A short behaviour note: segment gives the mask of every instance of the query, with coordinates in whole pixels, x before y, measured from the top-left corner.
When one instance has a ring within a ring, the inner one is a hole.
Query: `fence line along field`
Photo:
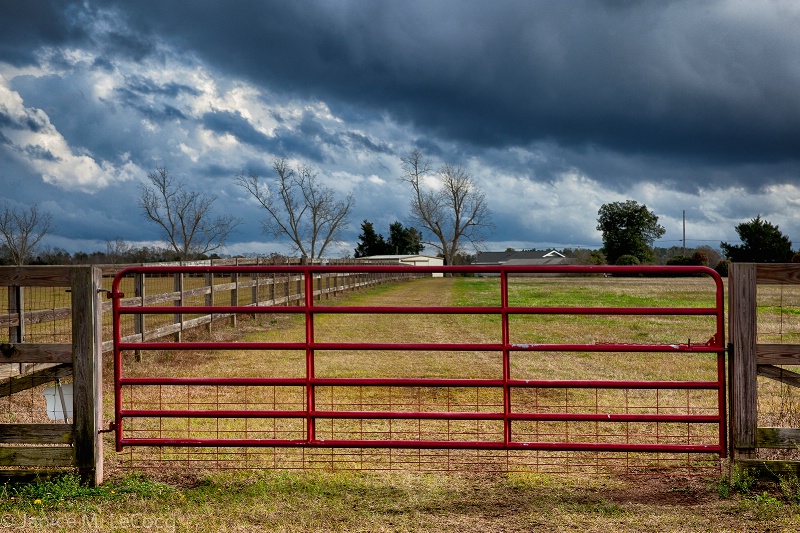
[[[716,454],[555,451],[404,449],[368,449],[132,447],[113,457],[122,467],[137,468],[196,465],[200,467],[247,468],[466,470],[546,472],[647,472],[668,467],[696,473],[720,469]],[[368,411],[378,413],[372,420],[317,419],[315,431],[318,439],[488,441],[502,440],[503,420],[440,420],[379,418],[381,412],[419,412],[492,413],[504,409],[501,389],[473,386],[456,387],[316,386],[316,409],[331,411]],[[214,329],[213,337],[234,341],[230,350],[162,350],[149,352],[137,363],[132,352],[123,354],[126,377],[304,377],[306,370],[305,354],[295,350],[237,350],[234,342],[301,342],[305,334],[303,316],[276,311],[240,321],[236,330]],[[518,276],[510,279],[509,304],[520,306],[639,307],[714,307],[714,282],[706,278],[631,278]],[[716,381],[718,361],[713,353],[560,352],[513,352],[510,373],[514,379],[576,380]],[[704,344],[716,333],[714,316],[664,316],[544,315],[510,317],[513,344],[568,343]],[[498,342],[502,319],[491,314],[330,314],[316,315],[314,328],[316,342],[425,343]],[[314,377],[496,379],[504,374],[499,351],[438,351],[324,350],[315,355]],[[594,413],[677,415],[716,415],[718,408],[716,391],[683,389],[555,388],[523,388],[513,394],[514,408],[545,413],[589,412]],[[291,411],[306,408],[303,388],[290,386],[126,386],[123,408],[171,410],[229,409]],[[514,429],[517,439],[544,442],[710,444],[718,438],[718,425],[663,422],[542,421],[515,421]],[[482,306],[499,304],[499,278],[450,277],[425,279],[379,286],[332,300],[328,305],[367,306]],[[126,421],[125,434],[143,438],[304,439],[307,429],[305,419],[279,416],[267,418],[142,418]]]

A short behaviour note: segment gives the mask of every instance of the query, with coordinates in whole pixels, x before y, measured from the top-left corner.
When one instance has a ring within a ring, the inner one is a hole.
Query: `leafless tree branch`
[[[150,186],[142,185],[140,189],[139,205],[146,217],[160,227],[163,237],[181,260],[190,259],[221,248],[228,237],[242,221],[232,215],[212,217],[211,208],[217,197],[204,195],[199,192],[188,190],[185,184],[174,179],[165,168],[160,168],[148,175]]]
[[[273,166],[276,177],[266,184],[262,184],[260,177],[251,171],[247,174],[241,173],[234,177],[235,182],[252,195],[268,213],[262,224],[264,233],[276,237],[288,237],[292,243],[294,252],[313,259],[322,257],[329,245],[338,239],[342,231],[347,224],[349,215],[355,203],[353,195],[349,194],[342,200],[337,200],[333,190],[321,184],[317,175],[312,168],[306,165],[300,165],[295,169],[291,168],[286,160],[281,158],[274,161]]]
[[[431,177],[432,169],[430,161],[422,156],[420,150],[414,150],[408,156],[401,158],[403,173],[400,180],[412,186],[411,215],[414,223],[422,227],[429,237],[426,243],[432,246],[442,254],[446,264],[451,265],[465,240],[477,247],[484,241],[486,232],[492,230],[491,213],[485,200],[485,193],[478,188],[469,173],[461,166],[446,164],[434,174],[440,185],[438,189],[427,187],[424,182],[426,177]]]
[[[24,265],[31,257],[42,238],[49,232],[52,218],[49,212],[40,212],[36,204],[31,205],[27,210],[12,208],[6,203],[0,216],[0,230],[11,261],[15,265]]]

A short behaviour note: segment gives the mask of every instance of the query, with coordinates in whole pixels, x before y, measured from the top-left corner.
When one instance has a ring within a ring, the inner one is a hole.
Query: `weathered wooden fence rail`
[[[304,282],[301,275],[272,274],[255,274],[248,277],[241,273],[233,273],[229,276],[221,277],[208,273],[193,277],[180,274],[147,278],[140,272],[132,276],[132,297],[122,300],[123,305],[138,305],[147,306],[162,303],[178,306],[190,305],[271,306],[291,305],[304,299]],[[164,324],[163,319],[154,326],[147,325],[145,316],[136,316],[134,324],[134,331],[122,340],[150,340],[171,336],[179,341],[184,331],[203,326],[210,326],[214,321],[229,320],[232,326],[236,325],[237,315],[229,313],[215,313],[197,316],[174,315],[170,324]],[[394,275],[383,273],[324,273],[314,279],[314,297],[318,299],[333,297],[342,292],[356,290],[386,282],[410,277],[410,275]],[[231,260],[189,262],[172,264],[162,263],[158,266],[251,266],[266,265],[257,259],[237,259]],[[103,343],[103,351],[111,350],[113,343],[108,335]],[[112,278],[121,268],[108,268],[103,270]],[[172,291],[164,291],[164,281],[172,279]],[[103,304],[103,312],[110,311],[111,301]],[[353,262],[344,260],[333,262],[346,265]],[[298,259],[290,264],[300,264]]]
[[[124,301],[124,305],[152,305],[162,303],[181,306],[193,301],[202,305],[232,305],[275,306],[290,305],[303,299],[303,283],[300,276],[270,275],[245,278],[236,273],[226,279],[214,278],[209,274],[196,278],[188,279],[181,275],[151,278],[138,274],[132,279],[129,296]],[[0,331],[9,332],[6,340],[0,334],[0,343],[7,342],[11,344],[23,342],[34,326],[40,331],[46,323],[60,323],[59,328],[55,326],[49,336],[68,338],[69,324],[73,312],[66,299],[55,299],[50,307],[42,309],[41,304],[31,302],[26,297],[24,285],[8,285],[5,289],[7,293],[8,308],[4,313],[0,307]],[[162,320],[147,324],[144,317],[137,317],[132,337],[148,340],[173,336],[178,340],[182,332],[225,319],[235,325],[236,316],[232,314],[216,313],[211,315],[193,316],[175,315],[168,324]],[[396,279],[400,276],[356,273],[350,274],[333,273],[320,275],[315,281],[315,298],[329,298],[346,291],[355,290]],[[264,259],[240,259],[232,259],[175,263],[159,263],[158,266],[244,266],[274,264]],[[100,265],[103,288],[108,289],[115,274],[127,265]],[[53,287],[58,285],[45,285],[49,274],[63,267],[31,267],[24,272],[39,272],[34,275],[43,280],[44,286]],[[110,334],[106,333],[102,345],[104,353],[112,348]],[[102,301],[102,311],[107,313],[111,308],[111,301]],[[28,276],[13,267],[0,267],[0,270],[11,269],[17,271],[15,275]],[[289,259],[287,264],[300,264],[300,259]],[[351,264],[352,260],[342,260],[340,264]],[[106,318],[105,323],[107,332],[110,321]]]

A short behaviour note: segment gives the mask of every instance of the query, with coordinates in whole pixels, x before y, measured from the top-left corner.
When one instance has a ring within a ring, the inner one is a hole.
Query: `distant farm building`
[[[386,264],[393,264],[415,266],[431,266],[438,267],[444,264],[443,258],[424,255],[376,255],[358,258],[356,261],[365,263]],[[443,277],[443,273],[434,273],[432,277]]]
[[[559,252],[555,250],[547,251],[525,250],[523,251],[489,252],[479,252],[473,264],[478,265],[557,265],[569,264],[569,259]]]
[[[489,252],[478,252],[473,264],[481,266],[497,266],[501,265],[508,266],[515,266],[565,265],[570,264],[570,260],[566,256],[555,250],[546,251],[528,250],[521,251]]]

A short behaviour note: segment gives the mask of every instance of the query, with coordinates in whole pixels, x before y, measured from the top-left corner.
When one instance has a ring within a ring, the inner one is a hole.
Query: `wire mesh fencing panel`
[[[725,455],[725,393],[721,279],[708,269],[693,271],[607,269],[617,274],[694,274],[704,276],[681,278],[680,286],[660,278],[604,278],[601,271],[555,268],[564,277],[535,277],[539,269],[495,269],[492,277],[428,277],[387,290],[364,293],[330,303],[321,298],[320,275],[346,271],[315,266],[285,270],[241,270],[240,275],[252,278],[293,273],[302,279],[303,304],[266,309],[241,304],[224,312],[259,315],[253,325],[231,341],[122,342],[116,345],[116,420],[118,461],[134,467],[181,465],[223,468],[330,468],[571,472],[651,471],[669,467],[693,472],[719,468],[719,457]],[[175,306],[145,308],[118,305],[114,316],[171,314]],[[394,273],[391,267],[348,267],[361,275]],[[134,350],[153,353],[147,366],[131,362]],[[452,274],[475,274],[479,269],[449,266]],[[428,268],[395,267],[406,272],[432,273]],[[191,306],[186,312],[201,312],[203,307]]]

